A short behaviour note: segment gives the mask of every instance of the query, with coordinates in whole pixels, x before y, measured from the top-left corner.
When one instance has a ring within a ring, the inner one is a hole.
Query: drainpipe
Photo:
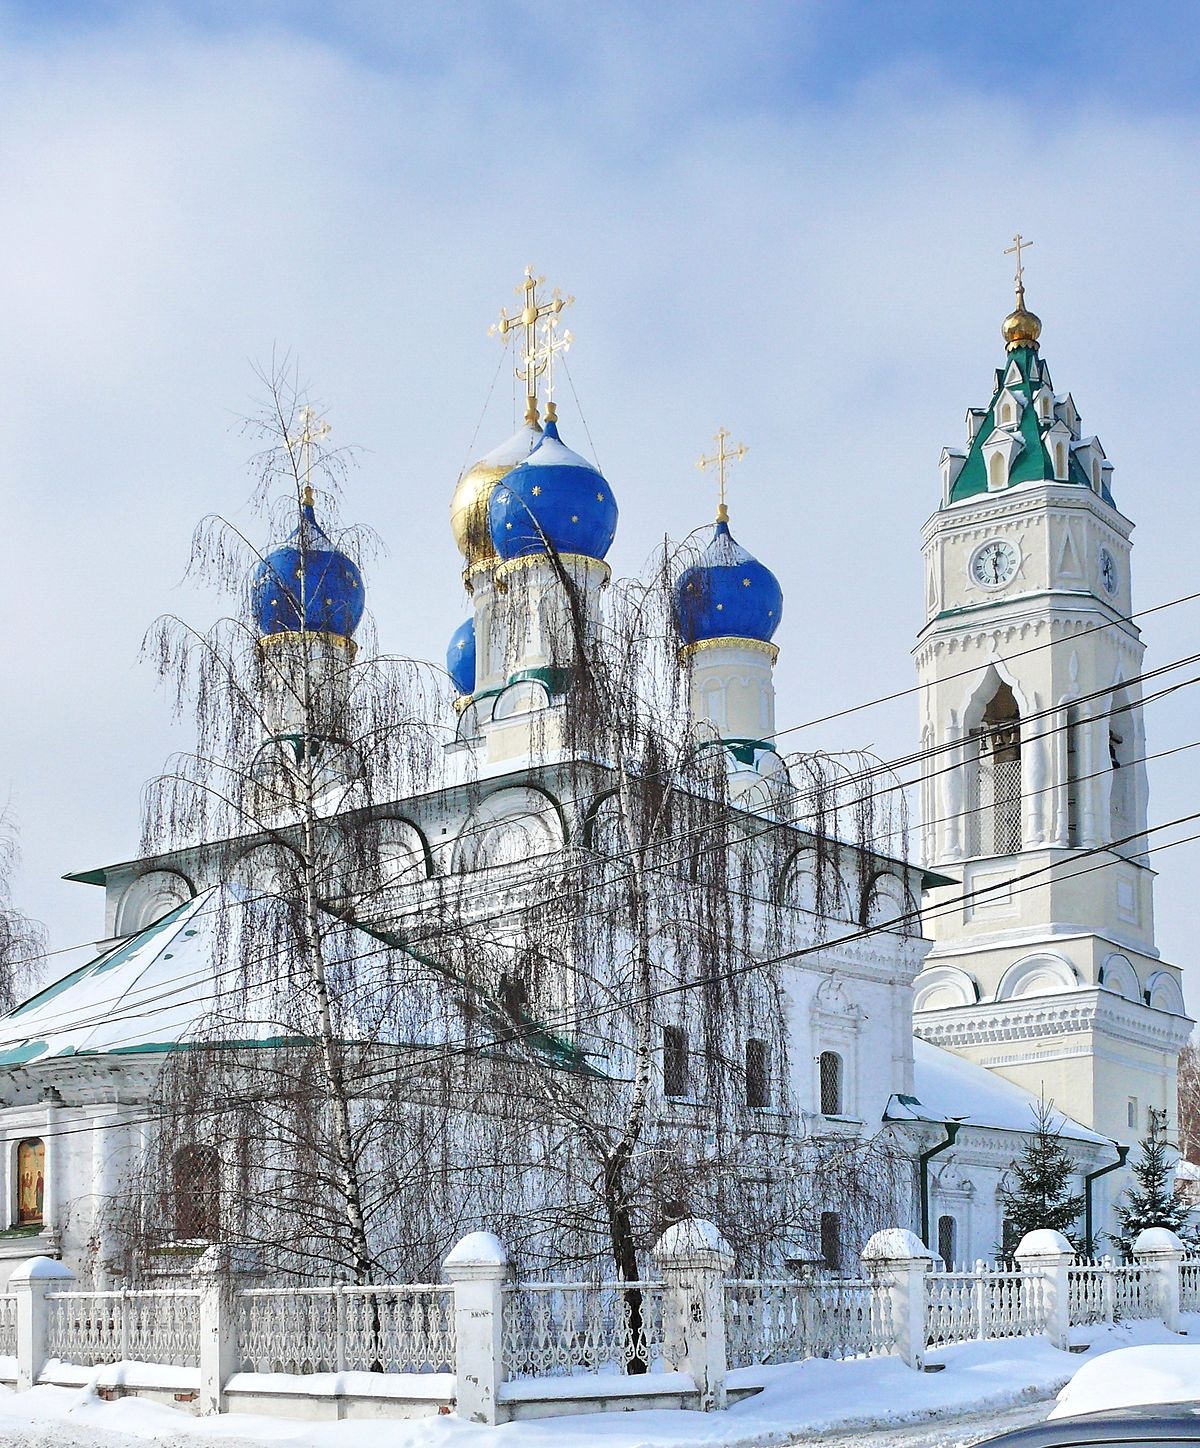
[[[931,1236],[928,1163],[935,1157],[953,1146],[959,1132],[961,1123],[957,1121],[947,1121],[942,1123],[947,1131],[946,1139],[941,1143],[920,1154],[918,1160],[920,1191],[921,1221],[921,1237],[924,1244],[932,1250],[930,1240]]]
[[[1113,1142],[1114,1148],[1119,1155],[1116,1161],[1084,1176],[1085,1196],[1085,1249],[1094,1255],[1093,1226],[1093,1210],[1092,1183],[1104,1175],[1123,1168],[1131,1147]]]

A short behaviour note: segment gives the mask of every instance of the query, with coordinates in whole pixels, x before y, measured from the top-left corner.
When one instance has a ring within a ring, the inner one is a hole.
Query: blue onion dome
[[[450,504],[450,522],[455,541],[468,566],[495,559],[488,523],[488,505],[497,483],[515,467],[526,459],[542,439],[541,428],[527,421],[514,435],[469,466],[459,479]]]
[[[677,625],[685,645],[726,637],[770,642],[781,620],[783,609],[782,589],[775,575],[733,539],[723,508],[712,536],[696,564],[687,568],[676,582],[675,599]]]
[[[309,630],[350,639],[361,620],[366,600],[361,572],[353,560],[335,547],[315,519],[312,491],[307,487],[302,498],[300,523],[287,542],[272,550],[257,566],[252,583],[253,611],[261,636]]]
[[[526,460],[507,474],[491,495],[488,511],[489,530],[495,551],[503,560],[545,553],[547,541],[557,552],[603,559],[614,539],[619,513],[611,488],[597,468],[561,443],[556,422],[548,419],[541,441]]]
[[[447,651],[447,670],[459,695],[468,696],[474,693],[476,677],[476,634],[474,617],[468,617],[452,634]]]

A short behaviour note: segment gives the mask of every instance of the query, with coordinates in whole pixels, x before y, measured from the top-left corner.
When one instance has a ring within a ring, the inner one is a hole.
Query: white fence
[[[18,1269],[0,1303],[0,1356],[16,1359],[19,1388],[75,1370],[139,1362],[179,1369],[177,1399],[198,1399],[201,1410],[220,1411],[234,1395],[242,1407],[268,1375],[288,1375],[296,1398],[321,1376],[356,1371],[406,1386],[371,1393],[374,1409],[385,1398],[396,1413],[448,1410],[485,1422],[649,1401],[693,1408],[725,1405],[727,1370],[802,1360],[896,1354],[919,1368],[927,1351],[955,1343],[1044,1333],[1064,1348],[1074,1327],[1156,1316],[1178,1331],[1180,1311],[1200,1311],[1200,1261],[1189,1261],[1169,1232],[1143,1233],[1130,1264],[1078,1261],[1057,1233],[1032,1233],[1017,1250],[1017,1267],[934,1272],[932,1255],[907,1231],[880,1232],[863,1251],[864,1276],[840,1280],[729,1279],[732,1256],[712,1224],[685,1221],[665,1235],[654,1254],[661,1279],[632,1282],[510,1282],[504,1247],[488,1234],[472,1234],[446,1260],[446,1284],[239,1288],[216,1248],[201,1261],[192,1290],[76,1291],[68,1268],[40,1257]]]

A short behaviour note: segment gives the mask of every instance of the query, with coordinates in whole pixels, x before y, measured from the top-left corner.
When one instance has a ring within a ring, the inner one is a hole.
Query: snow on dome
[[[783,594],[776,576],[733,539],[727,521],[717,521],[712,537],[696,564],[683,571],[675,587],[676,623],[685,646],[711,639],[728,637],[770,642],[782,618]]]
[[[1134,1255],[1148,1254],[1157,1255],[1171,1253],[1181,1253],[1185,1251],[1184,1245],[1178,1236],[1169,1229],[1161,1227],[1151,1227],[1143,1230],[1131,1245]]]
[[[1065,1255],[1075,1258],[1075,1250],[1068,1239],[1061,1233],[1052,1229],[1038,1229],[1024,1234],[1013,1255],[1019,1259]]]
[[[715,1224],[705,1219],[688,1218],[672,1224],[663,1233],[654,1248],[654,1255],[658,1260],[688,1257],[698,1251],[714,1253],[733,1260],[732,1250]]]
[[[548,542],[556,552],[603,559],[614,540],[619,511],[611,489],[597,468],[562,443],[555,423],[548,421],[540,442],[526,460],[507,474],[491,494],[488,506],[488,524],[493,547],[502,560],[545,553]]]
[[[515,434],[472,464],[460,477],[450,504],[451,527],[456,544],[469,565],[495,558],[488,527],[488,505],[497,483],[530,455],[542,439],[542,430],[526,422]]]
[[[871,1236],[860,1254],[863,1261],[932,1259],[934,1255],[916,1234],[908,1229],[893,1227],[876,1232]]]
[[[481,1230],[467,1234],[453,1247],[443,1262],[443,1267],[492,1266],[505,1266],[508,1262],[507,1251],[502,1241],[493,1233]]]

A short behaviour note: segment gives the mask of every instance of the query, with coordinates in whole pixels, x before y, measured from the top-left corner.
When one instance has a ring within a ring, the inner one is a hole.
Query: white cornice
[[[951,1049],[1037,1040],[1051,1041],[1068,1035],[1098,1034],[1134,1045],[1177,1055],[1189,1038],[1193,1023],[1189,1018],[1177,1016],[1115,996],[1095,986],[1068,993],[999,1002],[986,1002],[914,1014],[914,1033],[924,1040]],[[1090,1047],[1080,1047],[1079,1054],[1092,1054]]]

